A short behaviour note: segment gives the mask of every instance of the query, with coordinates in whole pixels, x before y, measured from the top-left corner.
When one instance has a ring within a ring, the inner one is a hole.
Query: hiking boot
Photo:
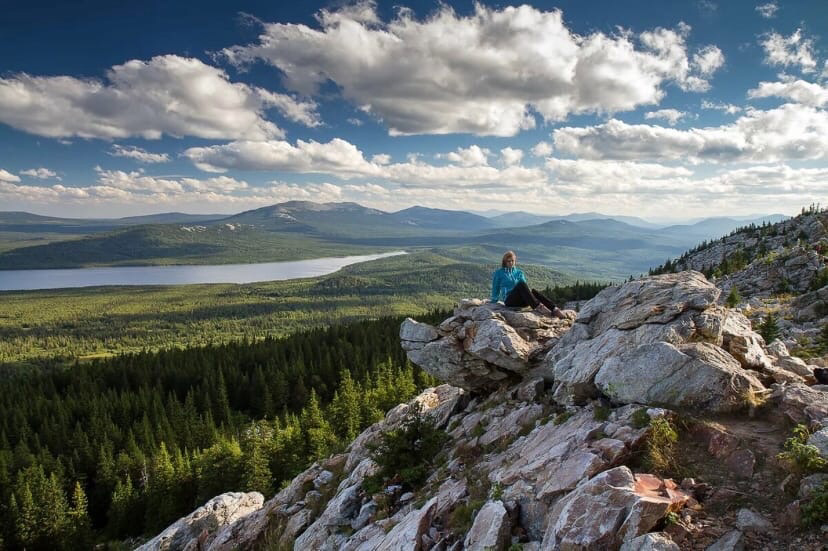
[[[567,319],[567,317],[560,308],[557,307],[549,313],[555,318],[562,319]]]
[[[547,307],[544,304],[540,303],[534,308],[534,312],[538,314],[543,315],[549,316],[553,315],[553,312]]]

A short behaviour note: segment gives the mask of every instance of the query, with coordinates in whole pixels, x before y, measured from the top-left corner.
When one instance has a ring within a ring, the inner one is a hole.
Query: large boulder
[[[550,514],[548,528],[543,540],[542,549],[576,550],[591,549],[617,549],[623,542],[632,540],[646,533],[670,512],[679,510],[690,497],[678,490],[674,484],[659,483],[653,484],[655,477],[637,478],[625,465],[600,473],[557,502]]]
[[[697,272],[688,271],[646,278],[604,290],[584,306],[573,327],[547,355],[539,373],[556,384],[555,399],[564,404],[579,404],[602,393],[617,403],[661,404],[670,407],[689,407],[724,412],[740,407],[750,393],[760,393],[765,389],[753,370],[772,369],[772,361],[764,352],[761,337],[752,331],[749,321],[739,313],[715,304],[721,291]]]
[[[400,330],[401,344],[411,361],[444,382],[469,390],[493,389],[508,380],[520,380],[536,365],[543,355],[571,325],[571,320],[561,320],[541,315],[529,310],[508,308],[497,303],[485,303],[479,300],[464,300],[454,309],[454,315],[435,328],[408,318],[404,321]]]
[[[207,548],[214,539],[219,530],[261,509],[264,501],[262,494],[255,492],[246,493],[233,492],[220,495],[212,499],[189,515],[180,519],[171,525],[154,538],[137,548],[138,551],[184,550],[193,551]]]

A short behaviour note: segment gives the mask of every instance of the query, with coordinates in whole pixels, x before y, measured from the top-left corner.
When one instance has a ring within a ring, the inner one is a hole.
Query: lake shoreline
[[[0,270],[0,292],[50,290],[101,287],[125,287],[210,284],[244,284],[271,281],[281,281],[328,275],[350,265],[408,253],[403,250],[365,255],[356,255],[287,261],[239,264],[191,265],[114,266],[76,268],[62,268],[27,270]]]

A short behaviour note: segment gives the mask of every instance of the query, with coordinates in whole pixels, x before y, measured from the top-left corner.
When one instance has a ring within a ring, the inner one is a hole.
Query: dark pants
[[[534,289],[530,289],[526,283],[521,280],[506,297],[504,302],[507,307],[519,307],[530,306],[533,308],[537,307],[540,302],[551,310],[555,309],[556,305],[546,297],[538,291]]]

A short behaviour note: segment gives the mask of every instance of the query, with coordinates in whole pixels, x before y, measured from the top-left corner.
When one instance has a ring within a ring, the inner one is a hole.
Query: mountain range
[[[764,216],[749,220],[730,218],[710,218],[691,224],[661,227],[636,217],[609,217],[594,212],[547,218],[522,211],[488,217],[473,213],[416,206],[396,212],[387,212],[353,203],[323,203],[292,201],[242,212],[231,216],[172,213],[116,219],[63,219],[18,212],[0,212],[0,243],[6,251],[0,253],[0,269],[58,268],[115,265],[191,264],[271,261],[403,249],[437,248],[463,254],[475,250],[478,262],[497,262],[504,249],[515,249],[524,261],[550,266],[581,277],[615,279],[646,271],[702,241],[722,237],[737,227],[784,219],[783,215]],[[14,247],[16,239],[26,246]],[[44,244],[34,244],[39,237]],[[60,242],[53,237],[61,233]]]

